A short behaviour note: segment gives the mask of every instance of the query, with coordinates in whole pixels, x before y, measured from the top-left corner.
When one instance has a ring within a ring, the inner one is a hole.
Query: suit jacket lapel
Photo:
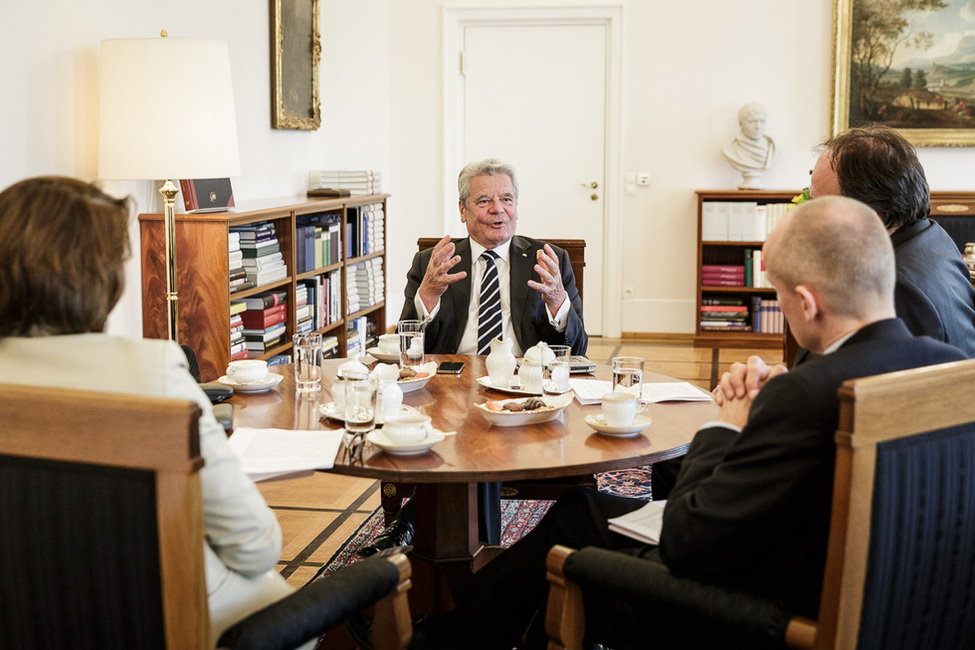
[[[512,314],[520,313],[520,310],[528,309],[529,289],[527,282],[534,276],[534,253],[527,241],[516,235],[512,240],[509,250],[509,280],[510,284],[509,293],[511,302],[510,307]]]
[[[470,242],[468,238],[463,238],[455,241],[455,253],[461,257],[461,261],[453,268],[452,272],[466,271],[468,276],[447,288],[452,301],[451,308],[453,312],[455,326],[456,330],[450,335],[451,343],[450,349],[457,350],[467,324],[471,298],[471,291],[473,271]]]

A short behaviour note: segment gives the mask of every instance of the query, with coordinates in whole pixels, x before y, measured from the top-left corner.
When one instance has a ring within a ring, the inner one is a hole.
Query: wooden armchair
[[[202,466],[198,433],[199,407],[192,401],[0,384],[0,613],[0,647],[143,648],[210,649],[203,553],[203,517],[198,472]],[[221,648],[292,648],[319,635],[351,614],[376,603],[375,647],[403,648],[412,634],[406,594],[411,569],[404,555],[374,562],[360,562],[314,583],[242,621],[223,634]]]
[[[591,548],[577,552],[556,546],[548,557],[550,592],[546,624],[550,650],[580,648],[585,632],[584,592],[612,594],[626,606],[638,606],[647,621],[641,629],[647,647],[674,647],[657,639],[684,643],[690,634],[709,632],[721,647],[872,648],[933,648],[968,647],[975,638],[975,402],[975,359],[847,381],[839,391],[841,404],[830,536],[818,622],[793,616],[775,603],[674,576],[661,566],[617,553]]]

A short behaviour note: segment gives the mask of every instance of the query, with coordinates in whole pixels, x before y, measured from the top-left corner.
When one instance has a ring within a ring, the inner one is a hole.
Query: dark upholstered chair
[[[828,556],[817,622],[793,616],[781,606],[754,597],[671,575],[666,568],[619,553],[591,548],[577,551],[555,546],[548,558],[550,591],[546,625],[550,650],[580,648],[585,634],[585,593],[617,597],[624,607],[638,607],[646,622],[625,642],[614,642],[614,650],[630,647],[759,647],[911,649],[969,647],[975,637],[975,402],[975,359],[848,381],[839,390],[841,406]]]
[[[198,433],[199,407],[191,401],[0,384],[0,603],[0,647],[141,648],[201,649],[210,647],[203,555],[203,519],[198,471],[202,466]],[[411,629],[406,593],[411,568],[403,555],[360,562],[316,582],[237,624],[223,635],[222,646],[238,648],[291,648],[316,637],[351,614],[376,603],[375,647],[402,648],[409,640]]]

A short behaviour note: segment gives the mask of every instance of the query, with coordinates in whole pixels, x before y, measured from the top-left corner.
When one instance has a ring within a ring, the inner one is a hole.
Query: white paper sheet
[[[344,434],[344,430],[303,430],[265,429],[242,427],[236,429],[229,439],[230,446],[240,459],[243,471],[256,482],[278,477],[332,467]]]
[[[649,502],[639,509],[622,516],[608,519],[609,529],[613,531],[635,539],[644,543],[658,545],[662,526],[662,518],[666,500]]]
[[[710,401],[714,398],[708,393],[688,382],[660,382],[658,383],[644,383],[642,389],[643,400],[649,403],[654,403],[668,401]],[[593,404],[600,404],[603,395],[612,391],[612,381],[576,378],[571,378],[569,384],[580,404],[586,405]]]

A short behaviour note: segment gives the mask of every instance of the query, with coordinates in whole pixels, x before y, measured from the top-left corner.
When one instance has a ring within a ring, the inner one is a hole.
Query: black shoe
[[[391,549],[401,549],[412,545],[414,537],[414,528],[411,522],[395,518],[388,527],[370,543],[365,545],[358,550],[357,555],[363,558],[377,554],[383,554]]]

